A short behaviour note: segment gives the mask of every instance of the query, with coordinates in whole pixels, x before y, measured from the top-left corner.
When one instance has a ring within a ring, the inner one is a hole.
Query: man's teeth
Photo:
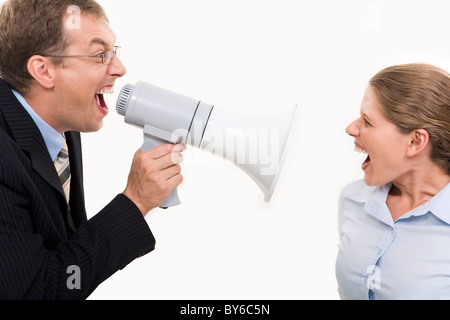
[[[356,145],[355,146],[355,151],[359,153],[367,154],[367,151],[363,149]]]
[[[112,87],[108,89],[101,89],[101,90],[96,93],[98,94],[113,94],[114,92],[114,88]]]

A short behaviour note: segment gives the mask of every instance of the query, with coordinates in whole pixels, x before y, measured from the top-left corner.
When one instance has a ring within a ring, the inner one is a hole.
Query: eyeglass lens
[[[119,56],[120,52],[120,47],[116,47],[115,50],[111,51],[108,51],[104,53],[103,58],[103,64],[110,64],[112,59],[114,55]]]

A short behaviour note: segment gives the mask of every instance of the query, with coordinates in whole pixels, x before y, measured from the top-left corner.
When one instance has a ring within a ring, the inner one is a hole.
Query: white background
[[[337,223],[337,203],[340,190],[345,184],[363,177],[360,166],[365,157],[353,152],[353,139],[344,134],[346,126],[359,115],[360,103],[370,77],[383,68],[392,64],[412,62],[429,62],[450,70],[448,33],[450,25],[448,0],[371,0],[312,1],[290,0],[101,0],[122,50],[121,59],[128,69],[127,75],[116,82],[116,94],[106,97],[111,110],[100,133],[83,134],[86,202],[89,216],[95,215],[117,194],[123,191],[133,155],[142,143],[142,130],[126,124],[115,111],[115,101],[122,85],[142,80],[230,110],[255,114],[288,111],[298,103],[302,108],[301,118],[284,171],[270,203],[264,203],[262,193],[254,182],[235,166],[209,158],[208,154],[190,147],[185,153],[186,160],[183,166],[184,184],[178,189],[183,205],[164,211],[156,208],[146,219],[157,240],[156,250],[132,263],[106,281],[90,296],[94,299],[338,299],[334,268],[338,242]]]
[[[256,184],[237,167],[208,158],[207,154],[191,147],[186,151],[183,172],[186,181],[179,189],[182,205],[165,211],[157,209],[148,216],[147,220],[157,240],[156,250],[132,263],[101,285],[91,298],[96,299],[338,299],[334,268],[338,242],[337,223],[337,203],[340,190],[347,183],[363,177],[360,166],[365,157],[353,152],[353,140],[345,134],[345,126],[359,115],[360,103],[369,78],[387,65],[409,62],[432,62],[450,70],[447,58],[450,53],[448,38],[450,25],[448,1],[375,1],[201,0],[126,0],[100,0],[108,15],[118,43],[123,47],[121,58],[129,73],[117,82],[115,95],[108,98],[111,113],[100,133],[84,135],[85,184],[88,213],[93,215],[124,189],[132,156],[142,142],[142,130],[123,123],[123,118],[115,113],[115,101],[122,85],[143,80],[230,110],[255,114],[288,111],[298,103],[302,108],[301,118],[287,163],[271,202],[267,204]]]

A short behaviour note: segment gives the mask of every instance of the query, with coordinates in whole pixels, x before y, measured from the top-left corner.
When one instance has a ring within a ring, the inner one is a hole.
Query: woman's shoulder
[[[359,180],[355,181],[348,184],[343,188],[340,194],[340,200],[349,199],[358,202],[362,203],[369,199],[373,194],[378,187],[370,186],[366,185],[363,178]]]

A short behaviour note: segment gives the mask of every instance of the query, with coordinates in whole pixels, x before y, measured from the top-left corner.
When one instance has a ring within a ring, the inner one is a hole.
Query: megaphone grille
[[[129,84],[128,84],[124,86],[121,91],[118,98],[116,107],[117,111],[120,115],[125,116],[127,104],[129,97],[134,87],[133,85]]]

